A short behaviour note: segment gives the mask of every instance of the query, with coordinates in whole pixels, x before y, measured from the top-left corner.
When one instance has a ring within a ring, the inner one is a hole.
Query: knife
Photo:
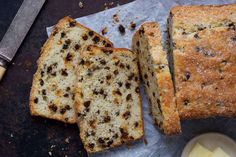
[[[46,0],[24,0],[21,6],[10,25],[7,31],[2,39],[0,43],[0,82],[5,72],[7,67],[7,63],[10,63],[15,55],[22,42],[38,14]]]

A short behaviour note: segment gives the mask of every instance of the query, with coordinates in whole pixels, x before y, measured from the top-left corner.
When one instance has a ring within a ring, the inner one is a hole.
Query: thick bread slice
[[[180,119],[177,111],[175,99],[174,94],[174,89],[168,65],[167,57],[167,53],[163,49],[161,42],[161,35],[158,23],[152,22],[148,22],[143,24],[133,37],[132,46],[133,50],[138,53],[139,62],[142,78],[144,82],[145,86],[146,93],[147,93],[151,109],[151,113],[153,118],[155,122],[165,134],[170,135],[177,134],[181,132]]]
[[[173,52],[174,64],[174,72],[176,87],[177,106],[181,119],[205,118],[215,116],[236,116],[236,54],[236,4],[231,5],[213,6],[181,6],[175,7],[171,10],[171,14],[169,20],[169,28]]]
[[[76,96],[76,107],[78,118],[78,123],[80,130],[80,135],[86,149],[89,153],[99,151],[120,145],[124,143],[136,140],[142,137],[144,133],[142,116],[141,99],[139,89],[139,74],[136,54],[127,49],[103,48],[89,46],[87,51],[82,52],[78,68],[78,86]]]
[[[75,21],[69,17],[65,17],[55,26],[54,30],[49,38],[42,48],[40,57],[38,61],[38,68],[34,76],[31,92],[30,101],[30,108],[31,114],[37,116],[41,116],[61,121],[68,123],[76,123],[76,117],[74,109],[74,97],[75,93],[74,92],[76,84],[76,73],[77,64],[79,56],[79,52],[86,48],[88,45],[92,44],[109,47],[112,46],[112,43],[103,37],[99,35],[93,31],[83,26]]]

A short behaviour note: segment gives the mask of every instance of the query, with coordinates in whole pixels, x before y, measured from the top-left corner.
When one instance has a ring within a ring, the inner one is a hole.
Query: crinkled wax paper
[[[150,21],[156,21],[161,25],[162,35],[166,38],[166,23],[170,8],[177,5],[193,5],[216,4],[221,4],[236,3],[236,0],[166,0],[136,0],[136,1],[120,6],[94,14],[79,18],[76,20],[88,27],[100,33],[103,28],[107,27],[108,32],[105,36],[113,42],[115,47],[123,47],[130,48],[132,36],[134,32],[128,29],[131,22],[133,22],[137,24],[136,30],[143,22]],[[93,154],[89,154],[89,157],[180,157],[185,144],[193,137],[206,132],[219,132],[227,135],[236,141],[236,119],[224,118],[214,118],[198,120],[182,121],[182,129],[183,131],[181,135],[169,137],[162,135],[155,127],[149,113],[149,109],[147,99],[143,89],[141,91],[143,103],[144,119],[146,144],[142,140],[135,142],[130,146],[121,146],[104,152]],[[126,29],[126,33],[122,36],[118,30],[118,27],[121,23]],[[113,15],[117,14],[119,18],[119,22],[114,22]],[[52,28],[47,28],[48,35]]]

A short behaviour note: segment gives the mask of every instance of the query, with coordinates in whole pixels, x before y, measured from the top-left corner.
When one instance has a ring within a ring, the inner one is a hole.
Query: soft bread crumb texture
[[[177,105],[181,119],[187,119],[204,118],[216,116],[225,116],[227,117],[236,116],[236,50],[236,4],[230,4],[232,5],[212,6],[180,6],[174,7],[171,11],[169,21],[169,28],[172,46],[174,62],[174,72],[176,89]]]
[[[161,35],[158,23],[152,22],[148,22],[143,24],[140,28],[135,34],[133,38],[132,45],[133,51],[138,54],[139,62],[140,69],[143,81],[145,85],[145,90],[147,94],[150,103],[151,113],[156,125],[167,135],[172,135],[180,133],[181,131],[180,121],[176,106],[174,94],[174,89],[168,64],[167,57],[167,53],[163,49],[161,42]]]
[[[84,144],[85,149],[90,153],[96,152],[139,139],[144,135],[142,115],[141,99],[139,85],[140,84],[138,67],[136,54],[127,49],[101,48],[93,46],[89,46],[87,50],[81,53],[81,57],[78,68],[78,82],[76,94],[76,107],[79,129],[80,127],[80,136]]]
[[[30,110],[32,115],[44,117],[61,121],[68,123],[76,123],[76,117],[74,109],[75,97],[75,89],[77,81],[76,72],[78,59],[80,55],[79,53],[87,47],[87,46],[92,44],[100,46],[108,47],[112,46],[112,43],[106,39],[102,37],[93,31],[83,26],[75,21],[69,17],[65,17],[59,21],[59,23],[55,26],[53,31],[51,35],[47,41],[44,45],[41,51],[40,57],[38,60],[38,68],[34,76],[31,92],[30,101]]]

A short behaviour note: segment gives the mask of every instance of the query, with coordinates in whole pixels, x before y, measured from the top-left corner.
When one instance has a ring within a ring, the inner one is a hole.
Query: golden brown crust
[[[236,63],[235,65],[236,55],[235,51],[236,47],[236,33],[235,29],[236,23],[236,4],[231,5],[217,6],[199,6],[177,7],[172,10],[172,31],[171,33],[174,44],[173,50],[175,74],[177,105],[181,119],[205,118],[215,116],[224,116],[228,117],[232,116],[236,116],[236,99],[235,95],[236,89],[236,76],[234,75],[236,72]],[[202,26],[201,29],[196,29]]]
[[[38,66],[38,68],[34,76],[31,89],[29,107],[30,105],[30,111],[31,115],[37,116],[41,116],[47,118],[53,119],[67,123],[72,123],[70,124],[76,123],[76,115],[66,118],[65,117],[63,114],[46,114],[42,112],[37,110],[34,102],[35,100],[35,98],[38,94],[40,74],[41,68],[43,65],[50,52],[50,48],[51,50],[55,45],[54,46],[55,35],[62,30],[63,30],[71,23],[72,23],[74,28],[74,26],[82,28],[87,31],[91,31],[93,32],[92,30],[78,23],[77,23],[71,18],[67,16],[62,19],[55,25],[53,30],[50,36],[42,48],[40,54],[40,56],[37,62]],[[113,45],[110,41],[98,34],[94,32],[95,35],[101,38],[104,42],[105,43],[110,44],[107,46],[113,46]],[[72,66],[67,64],[66,66]]]
[[[132,46],[134,51],[138,52],[139,56],[139,60],[140,68],[145,85],[145,89],[146,93],[148,93],[150,105],[152,109],[151,108],[152,115],[154,119],[156,124],[161,127],[161,128],[166,135],[172,135],[177,134],[181,132],[180,122],[176,106],[174,95],[174,90],[172,81],[168,66],[167,58],[166,57],[166,53],[163,49],[161,43],[161,36],[159,26],[156,22],[148,22],[143,24],[139,30],[134,34],[132,42]],[[156,99],[154,102],[153,93],[150,93],[150,91],[153,86],[156,87],[157,92],[159,96],[160,106],[161,113],[163,118],[162,122],[158,122],[157,120],[155,108],[159,106],[156,103]],[[144,53],[150,53],[151,58],[145,58]],[[153,67],[154,73],[149,72],[150,67]],[[148,52],[143,51],[148,46]],[[161,66],[163,67],[163,69],[157,68]],[[151,60],[150,66],[148,60]],[[155,76],[153,79],[152,75]],[[154,81],[152,85],[152,80]]]
[[[173,27],[181,29],[186,32],[192,32],[207,28],[221,27],[230,25],[231,24],[236,22],[236,11],[235,13],[236,8],[236,4],[231,4],[229,5],[225,5],[197,6],[177,6],[172,8],[170,18],[174,21],[173,26]],[[178,37],[175,34],[174,38]]]

